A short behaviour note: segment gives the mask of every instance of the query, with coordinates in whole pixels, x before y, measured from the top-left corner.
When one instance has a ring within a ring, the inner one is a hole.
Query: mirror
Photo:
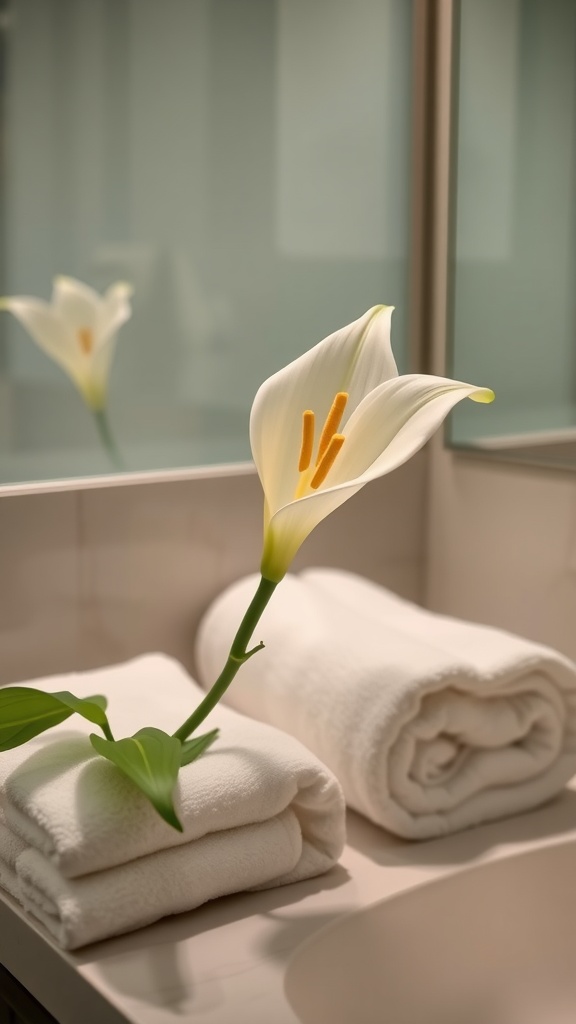
[[[248,460],[248,413],[258,385],[275,370],[380,300],[396,305],[393,338],[398,364],[406,369],[407,261],[409,229],[412,2],[391,0],[153,0],[14,0],[1,5],[2,131],[3,145],[0,294],[50,299],[53,279],[63,274],[101,292],[118,281],[132,286],[132,316],[120,327],[106,394],[107,417],[126,471],[159,470]],[[0,312],[0,484],[84,477],[114,472],[79,390],[6,308]],[[94,337],[77,324],[76,339],[89,349]]]
[[[484,383],[497,393],[490,417],[480,417],[472,403],[463,403],[454,413],[449,435],[452,445],[502,457],[548,465],[576,467],[576,302],[574,285],[576,265],[576,220],[574,213],[576,161],[576,4],[570,0],[460,0],[456,21],[456,114],[454,118],[455,189],[452,309],[452,357],[449,375]]]

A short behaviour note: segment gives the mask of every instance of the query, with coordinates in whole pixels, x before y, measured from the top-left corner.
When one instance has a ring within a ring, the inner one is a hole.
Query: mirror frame
[[[431,134],[433,139],[429,196],[430,209],[428,219],[430,230],[425,276],[431,293],[428,298],[430,313],[430,368],[425,371],[450,376],[453,352],[456,342],[454,329],[456,204],[458,81],[460,54],[458,42],[462,0],[435,0],[431,43],[432,91]],[[539,455],[534,451],[535,437],[529,433],[519,435],[516,447],[477,446],[456,442],[451,435],[451,418],[443,426],[443,445],[451,454],[486,461],[550,470],[574,471],[576,466],[553,454]],[[545,443],[552,444],[559,439],[551,432]]]

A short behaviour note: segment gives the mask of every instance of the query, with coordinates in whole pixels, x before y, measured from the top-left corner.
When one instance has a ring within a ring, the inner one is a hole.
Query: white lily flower
[[[252,453],[265,495],[264,544],[261,574],[275,583],[283,577],[300,546],[316,525],[368,482],[397,468],[420,449],[456,403],[467,396],[476,402],[491,403],[495,394],[489,389],[430,375],[412,374],[399,376],[390,343],[391,306],[375,306],[353,323],[337,331],[264,382],[257,393],[251,411],[250,434]]]
[[[118,329],[130,318],[132,312],[129,300],[132,293],[131,285],[121,282],[111,285],[102,296],[89,286],[70,277],[60,276],[54,279],[51,303],[33,297],[19,296],[0,299],[0,308],[11,312],[28,331],[36,343],[63,368],[77,386],[89,408],[96,413],[105,407],[108,381]]]

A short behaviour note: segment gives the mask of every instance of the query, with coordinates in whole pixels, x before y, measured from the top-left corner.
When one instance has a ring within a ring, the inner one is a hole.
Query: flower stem
[[[175,731],[174,736],[183,742],[195,731],[220,700],[240,668],[251,656],[264,647],[262,641],[250,650],[247,649],[253,633],[277,585],[266,577],[261,577],[257,590],[242,620],[231,646],[227,661],[218,678],[191,716]]]
[[[105,409],[93,409],[93,413],[96,425],[101,442],[115,468],[119,470],[125,470],[125,465],[111,430],[107,415]]]

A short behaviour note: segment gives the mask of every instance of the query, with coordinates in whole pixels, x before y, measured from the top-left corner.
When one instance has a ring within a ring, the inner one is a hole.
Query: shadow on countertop
[[[485,856],[497,848],[508,845],[563,837],[574,831],[576,842],[576,791],[565,788],[561,793],[545,804],[536,809],[429,840],[407,840],[392,835],[353,811],[348,811],[348,845],[378,864],[389,866],[415,865],[422,866],[467,864]]]

